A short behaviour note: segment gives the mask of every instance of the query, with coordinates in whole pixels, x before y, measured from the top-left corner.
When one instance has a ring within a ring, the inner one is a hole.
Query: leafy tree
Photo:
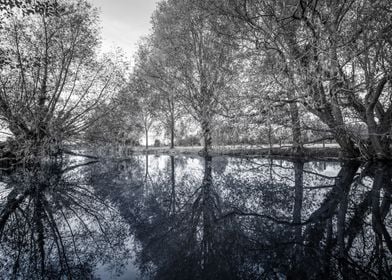
[[[53,16],[57,16],[62,8],[59,5],[57,0],[37,1],[28,0],[23,1],[17,0],[9,0],[7,1],[2,1],[0,4],[0,13],[6,16],[11,14],[14,12],[20,12],[24,15],[37,14]]]
[[[239,40],[243,40],[261,50],[260,54],[265,58],[273,58],[275,68],[268,67],[282,78],[276,82],[280,89],[278,97],[287,103],[300,105],[320,119],[327,127],[341,147],[344,154],[348,157],[361,156],[368,159],[376,158],[381,159],[390,157],[390,137],[392,109],[390,100],[391,50],[390,31],[391,3],[387,1],[361,1],[357,0],[337,1],[306,1],[302,0],[288,1],[272,1],[268,0],[258,1],[234,0],[226,1],[213,0],[204,2],[205,8],[236,27],[230,34]],[[368,131],[365,137],[356,135],[351,127],[358,122],[366,125]]]
[[[110,103],[112,94],[118,90],[121,73],[112,58],[105,56],[97,57],[96,50],[99,45],[98,18],[96,9],[92,8],[86,1],[58,1],[58,16],[54,17],[44,13],[37,13],[26,16],[15,13],[10,15],[0,31],[1,44],[0,48],[6,55],[7,60],[0,65],[0,116],[14,136],[22,154],[31,153],[46,153],[49,147],[55,147],[57,151],[63,140],[78,134],[91,125],[92,116],[100,105]]]
[[[138,109],[136,117],[137,117],[137,121],[143,129],[145,137],[145,146],[147,150],[149,146],[149,133],[153,126],[156,121],[157,111],[157,101],[156,96],[152,87],[135,71],[130,83],[129,88],[128,94],[129,94],[128,98],[135,101]]]
[[[140,122],[138,114],[139,109],[137,100],[129,98],[129,93],[125,88],[118,93],[112,104],[104,104],[99,108],[97,108],[96,112],[92,117],[98,119],[84,132],[84,137],[87,142],[96,145],[108,145],[117,144],[122,147],[138,145],[139,140],[143,133],[143,128]]]
[[[215,116],[222,108],[222,101],[229,88],[229,83],[234,79],[236,67],[234,52],[232,45],[224,43],[225,38],[215,32],[207,14],[196,6],[190,1],[183,1],[172,0],[160,3],[159,7],[153,17],[153,29],[152,40],[154,44],[167,58],[175,70],[174,74],[181,88],[180,93],[186,109],[200,124],[204,140],[204,152],[208,154],[211,144],[212,123]]]
[[[175,77],[175,72],[166,54],[152,44],[148,38],[144,42],[139,45],[139,48],[136,65],[137,72],[140,78],[144,80],[151,88],[156,100],[156,115],[160,116],[159,120],[162,126],[167,130],[170,137],[170,147],[174,149],[174,145],[176,134],[176,123],[183,113],[180,96],[180,90],[177,79]]]

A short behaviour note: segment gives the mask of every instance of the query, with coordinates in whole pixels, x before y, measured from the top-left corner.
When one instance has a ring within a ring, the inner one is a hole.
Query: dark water
[[[87,164],[85,159],[75,158],[47,162],[9,174],[2,173],[0,187],[0,279],[392,279],[392,240],[391,189],[392,167],[380,163],[361,165],[357,163],[284,161],[252,158],[248,159],[225,157],[208,158],[157,156],[136,156],[129,161],[111,161]]]

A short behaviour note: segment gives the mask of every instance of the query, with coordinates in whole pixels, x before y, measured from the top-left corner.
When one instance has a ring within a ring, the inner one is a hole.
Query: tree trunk
[[[148,154],[146,151],[145,158],[145,178],[146,188],[147,186],[147,181],[149,173],[148,166],[149,165],[148,160]]]
[[[171,132],[171,137],[170,148],[173,149],[174,149],[174,145],[175,131],[175,124],[173,112],[171,114],[171,122],[170,126]]]
[[[380,134],[377,128],[377,125],[374,119],[374,115],[373,111],[366,111],[367,119],[368,133],[371,146],[371,150],[373,150],[375,154],[372,156],[380,160],[388,158],[387,157],[387,152],[388,154],[387,148],[382,145]]]
[[[145,132],[145,141],[146,139],[145,147],[147,151],[148,149],[148,129],[146,129]]]
[[[293,140],[293,145],[292,145],[294,153],[300,153],[302,149],[301,132],[301,126],[299,113],[298,106],[296,103],[291,103],[289,104],[290,108],[290,112],[292,129],[293,137],[292,142]],[[288,99],[292,98],[290,94],[288,94]]]
[[[175,105],[173,92],[170,96],[169,105],[170,103],[170,123],[171,137],[170,148],[173,149],[174,149],[175,130]]]
[[[273,154],[272,153],[273,146],[272,139],[272,127],[270,122],[269,121],[268,128],[268,137],[269,151],[269,155]]]
[[[346,158],[356,158],[360,156],[360,151],[355,146],[353,141],[349,136],[345,130],[345,129],[338,127],[334,128],[333,129],[333,134],[336,141],[340,146],[342,150],[343,156]]]
[[[203,151],[205,155],[208,155],[209,151],[210,151],[212,142],[211,129],[211,125],[210,120],[204,119],[202,122],[201,127],[202,125],[202,131],[203,135],[204,143]]]
[[[307,109],[314,114],[318,116],[321,121],[328,126],[334,138],[339,145],[341,149],[343,157],[348,158],[358,158],[361,154],[359,148],[354,146],[354,142],[352,138],[349,131],[347,131],[343,121],[337,121],[341,117],[333,115],[332,109],[330,104],[324,103],[326,108],[322,109],[318,108],[312,108],[311,106],[307,106]],[[339,109],[335,107],[335,112]],[[337,114],[340,115],[340,113]]]

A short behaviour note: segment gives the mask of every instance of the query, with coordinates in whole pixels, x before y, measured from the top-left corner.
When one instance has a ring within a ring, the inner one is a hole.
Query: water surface
[[[286,161],[255,158],[172,156],[139,155],[125,161],[110,161],[92,162],[78,157],[43,162],[39,165],[2,174],[0,186],[0,279],[392,279],[391,185],[392,167],[379,163],[362,165],[358,163]]]

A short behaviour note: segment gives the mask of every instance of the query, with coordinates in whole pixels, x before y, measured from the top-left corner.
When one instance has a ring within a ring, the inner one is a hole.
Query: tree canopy
[[[79,1],[58,1],[58,16],[52,16],[46,13],[37,13],[26,15],[15,13],[8,15],[0,30],[1,43],[0,48],[2,60],[0,67],[0,116],[14,136],[19,145],[25,148],[30,147],[48,147],[47,143],[59,144],[65,139],[78,134],[89,126],[94,119],[90,117],[100,105],[111,103],[111,97],[118,89],[123,75],[117,62],[111,57],[96,54],[99,44],[98,17],[97,10],[91,6],[87,1]]]

